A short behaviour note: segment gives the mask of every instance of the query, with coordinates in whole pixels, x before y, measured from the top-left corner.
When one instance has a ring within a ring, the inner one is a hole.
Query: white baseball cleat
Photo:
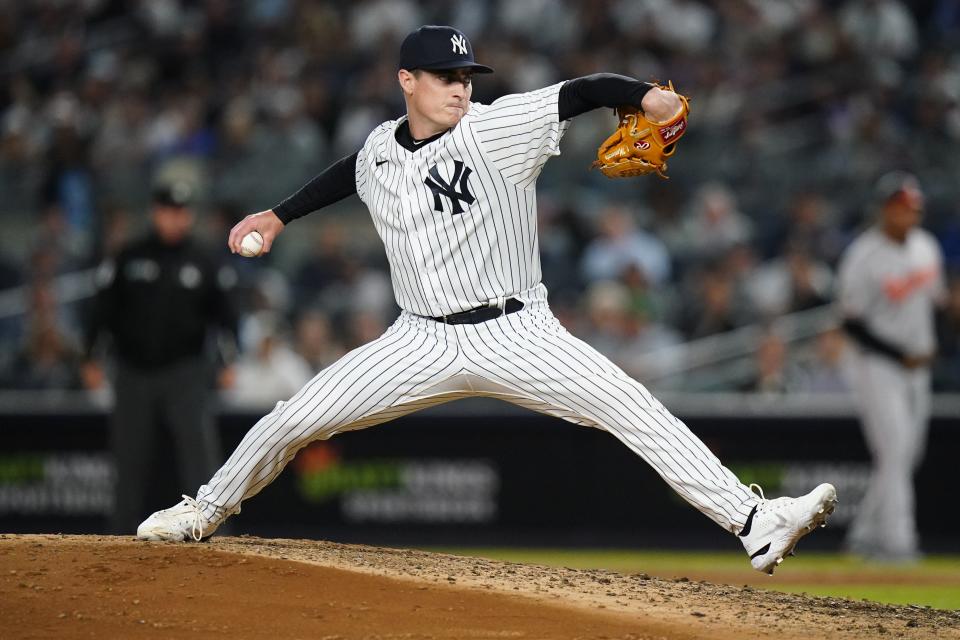
[[[203,514],[201,505],[193,498],[183,494],[183,501],[170,508],[155,512],[140,524],[137,530],[137,537],[142,540],[163,541],[182,541],[187,540],[200,541],[209,537],[214,533],[222,520],[215,522],[208,521]]]
[[[772,575],[776,566],[783,562],[784,557],[791,555],[798,540],[819,526],[826,526],[826,518],[834,512],[837,499],[835,487],[827,482],[818,486],[808,494],[795,498],[788,497],[766,500],[759,486],[749,485],[759,493],[761,498],[752,519],[741,533],[740,538],[750,558],[754,569]]]

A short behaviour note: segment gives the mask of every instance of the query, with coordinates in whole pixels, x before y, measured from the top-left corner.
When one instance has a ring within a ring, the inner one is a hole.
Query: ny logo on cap
[[[451,37],[451,41],[453,46],[453,52],[459,54],[464,55],[467,53],[466,42],[465,36],[461,34],[456,34]]]

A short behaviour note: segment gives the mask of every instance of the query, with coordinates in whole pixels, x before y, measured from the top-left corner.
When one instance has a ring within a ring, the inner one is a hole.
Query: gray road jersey
[[[890,240],[879,228],[871,228],[856,239],[842,257],[839,270],[839,302],[844,315],[860,318],[871,332],[913,355],[924,355],[933,351],[936,347],[933,310],[936,301],[945,294],[941,251],[935,238],[924,229],[912,229],[903,245]]]

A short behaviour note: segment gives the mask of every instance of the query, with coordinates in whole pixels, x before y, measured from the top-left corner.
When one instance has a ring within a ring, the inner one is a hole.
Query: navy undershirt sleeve
[[[271,209],[284,224],[357,193],[355,175],[359,151],[336,162],[312,179],[296,192]]]
[[[601,107],[614,107],[627,104],[639,107],[643,97],[652,85],[624,76],[608,73],[600,73],[570,80],[561,87],[558,99],[558,111],[560,120],[566,120],[585,112]],[[338,161],[316,176],[299,190],[273,208],[274,212],[285,224],[292,220],[334,203],[356,192],[355,175],[358,152]]]
[[[607,73],[598,73],[566,81],[560,89],[558,100],[558,114],[561,121],[570,119],[585,112],[602,107],[613,108],[624,105],[632,105],[640,108],[642,99],[654,85],[617,74]]]

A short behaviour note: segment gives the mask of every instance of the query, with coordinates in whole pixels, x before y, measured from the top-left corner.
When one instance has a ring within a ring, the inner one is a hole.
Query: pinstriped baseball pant
[[[607,430],[645,460],[678,494],[725,529],[735,533],[742,528],[757,498],[676,418],[641,385],[584,342],[570,335],[548,309],[545,287],[540,285],[517,296],[526,306],[518,312],[478,324],[448,325],[405,312],[381,337],[354,350],[319,373],[294,396],[258,421],[215,475],[197,494],[208,518],[237,511],[241,502],[268,486],[300,449],[313,441],[327,439],[340,432],[366,428],[424,408],[468,396],[492,396],[578,424]]]

